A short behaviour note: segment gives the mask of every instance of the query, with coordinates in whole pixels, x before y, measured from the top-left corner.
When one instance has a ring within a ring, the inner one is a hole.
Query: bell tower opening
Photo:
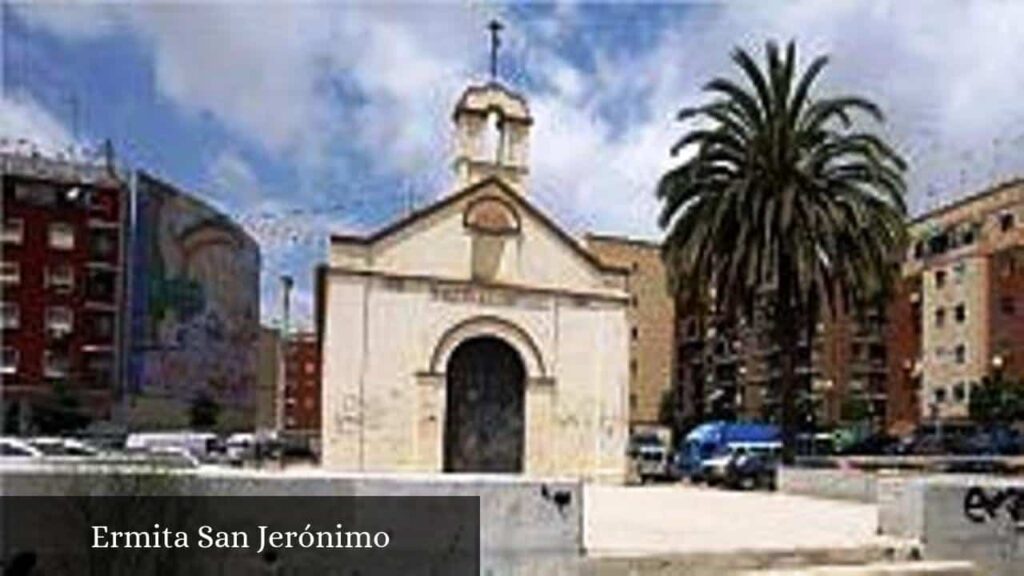
[[[500,177],[515,190],[525,194],[528,169],[528,151],[529,131],[533,121],[525,98],[507,87],[499,81],[497,72],[499,39],[497,34],[502,28],[498,22],[492,22],[489,26],[491,38],[490,80],[483,84],[469,86],[462,94],[455,108],[453,119],[455,126],[455,151],[453,165],[458,190],[492,176]]]

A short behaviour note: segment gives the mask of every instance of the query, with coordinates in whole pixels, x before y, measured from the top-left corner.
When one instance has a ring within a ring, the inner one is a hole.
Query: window
[[[1001,298],[1000,303],[1001,312],[1006,315],[1015,315],[1015,300],[1013,296],[1008,295]]]
[[[1015,220],[1013,212],[1005,212],[999,216],[999,222],[1000,230],[1004,232],[1011,230],[1015,224]]]
[[[310,375],[314,374],[315,370],[315,364],[312,362],[305,362],[304,365],[304,369],[305,373]]]
[[[944,404],[946,400],[947,390],[941,387],[934,390],[933,395],[934,402],[937,404]]]
[[[940,307],[935,310],[935,323],[938,328],[944,326],[945,316],[945,308]]]
[[[5,374],[13,374],[17,372],[17,368],[19,357],[18,350],[14,348],[5,346],[2,350],[2,365],[0,365],[0,371]]]
[[[965,386],[963,382],[958,382],[953,388],[952,396],[955,403],[963,403],[966,398],[966,391]]]
[[[954,273],[955,281],[957,284],[961,284],[966,274],[966,264],[963,262],[959,262],[954,265],[953,269]]]
[[[110,340],[114,335],[114,324],[113,317],[108,314],[97,313],[89,316],[90,334],[92,338],[100,340]]]
[[[6,285],[15,285],[19,284],[21,279],[20,272],[20,265],[18,262],[4,261],[0,265],[0,284]]]
[[[310,397],[306,397],[303,403],[306,410],[313,410],[315,406],[315,403],[314,398]]]
[[[0,316],[3,329],[16,329],[20,327],[20,311],[18,306],[16,303],[4,302],[2,305],[2,316]]]
[[[634,326],[634,327],[631,328],[631,337],[634,341],[638,339],[638,328]]]
[[[935,272],[935,283],[937,288],[943,288],[946,282],[947,272],[944,270],[939,270]]]
[[[20,244],[24,241],[24,223],[22,219],[5,219],[3,224],[2,237],[2,243]]]
[[[46,350],[44,353],[43,364],[44,376],[50,378],[61,378],[66,377],[69,371],[69,361],[67,355],[53,350]]]
[[[966,363],[966,347],[962,344],[958,344],[955,349],[955,359],[956,363],[961,364]]]
[[[73,313],[70,308],[63,306],[52,306],[47,308],[46,313],[46,327],[48,332],[59,334],[63,334],[70,333],[73,328]]]
[[[50,224],[48,231],[48,242],[50,247],[59,250],[72,250],[75,246],[75,241],[74,228],[68,223],[55,222]]]
[[[114,239],[109,233],[96,232],[90,236],[90,254],[92,258],[99,259],[107,259],[116,252],[116,244]]]
[[[954,315],[957,323],[963,323],[966,319],[966,310],[965,305],[962,303],[956,306]]]
[[[74,286],[74,273],[72,267],[68,264],[62,263],[49,266],[47,271],[46,282],[47,286],[53,288],[59,292],[70,292]]]

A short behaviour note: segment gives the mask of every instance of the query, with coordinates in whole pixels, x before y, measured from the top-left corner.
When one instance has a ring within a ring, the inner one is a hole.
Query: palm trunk
[[[792,280],[792,274],[784,274],[779,278],[775,322],[775,328],[780,349],[781,372],[780,377],[780,419],[782,439],[782,459],[784,464],[791,465],[795,460],[795,444],[797,429],[796,399],[797,385],[796,367],[799,338],[803,327],[799,320],[799,314],[794,304]]]

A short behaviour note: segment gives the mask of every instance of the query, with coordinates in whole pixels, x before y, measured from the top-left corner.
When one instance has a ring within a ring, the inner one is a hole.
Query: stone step
[[[719,576],[742,574],[803,574],[803,570],[822,568],[862,568],[866,566],[901,566],[905,564],[919,564],[920,550],[915,542],[896,541],[888,544],[826,549],[806,548],[783,550],[757,549],[699,552],[676,554],[628,554],[602,555],[592,551],[587,554],[581,574],[591,576]],[[950,573],[950,576],[960,576],[966,573]],[[896,572],[879,574],[902,574]]]
[[[839,565],[813,566],[795,569],[761,570],[743,572],[740,576],[981,576],[981,572],[971,562],[961,561],[902,561],[889,563],[876,563],[861,565]]]

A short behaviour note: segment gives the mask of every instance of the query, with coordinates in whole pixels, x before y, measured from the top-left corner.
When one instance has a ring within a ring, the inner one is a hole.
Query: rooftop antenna
[[[498,20],[492,19],[487,26],[490,33],[490,77],[492,82],[497,82],[497,68],[498,52],[501,42],[499,34],[504,27]]]

